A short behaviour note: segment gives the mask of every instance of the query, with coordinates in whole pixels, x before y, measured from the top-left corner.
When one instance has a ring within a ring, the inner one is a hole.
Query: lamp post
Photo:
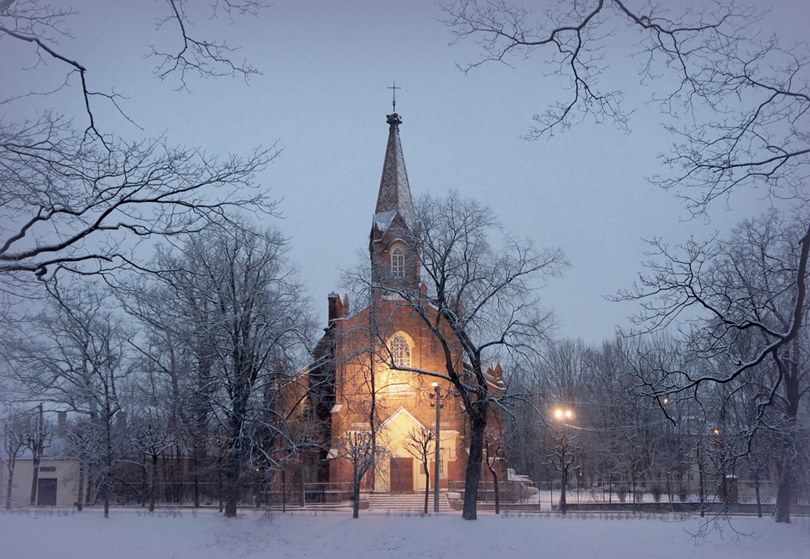
[[[561,483],[560,506],[560,510],[565,516],[567,507],[566,493],[567,485],[568,469],[573,460],[573,456],[569,463],[569,452],[567,430],[568,421],[572,421],[575,417],[574,410],[566,406],[558,406],[553,409],[552,414],[554,420],[562,424],[562,437],[558,449],[559,453],[558,458],[560,463]]]
[[[435,400],[434,404],[436,409],[435,430],[434,487],[434,512],[439,513],[439,490],[440,468],[440,427],[442,402],[441,389],[437,381],[431,384],[435,392],[430,397]]]

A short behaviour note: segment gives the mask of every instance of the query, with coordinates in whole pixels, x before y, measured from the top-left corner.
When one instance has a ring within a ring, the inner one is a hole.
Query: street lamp
[[[567,503],[566,494],[568,473],[568,469],[573,461],[573,456],[569,454],[567,431],[568,422],[574,420],[576,415],[572,408],[565,406],[557,406],[552,411],[552,416],[554,420],[562,424],[562,435],[558,449],[559,468],[561,475],[560,510],[564,516],[566,513]]]
[[[430,384],[435,392],[430,394],[431,399],[436,401],[430,405],[435,406],[436,411],[435,428],[435,437],[434,492],[434,512],[439,513],[439,487],[440,465],[440,427],[442,402],[441,389],[437,381]]]
[[[568,407],[555,407],[553,410],[553,415],[554,419],[561,422],[565,421],[569,421],[575,419],[575,414],[574,410]]]

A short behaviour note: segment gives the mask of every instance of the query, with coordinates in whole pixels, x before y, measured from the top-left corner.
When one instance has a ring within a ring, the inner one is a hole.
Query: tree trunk
[[[635,516],[636,510],[636,504],[637,500],[636,493],[636,479],[634,470],[631,470],[631,476],[632,506],[632,511]]]
[[[793,505],[795,476],[794,467],[794,454],[797,441],[796,433],[800,394],[799,377],[796,365],[792,364],[789,371],[785,371],[784,380],[785,398],[787,405],[786,414],[786,429],[782,465],[777,493],[776,506],[774,513],[776,522],[791,523],[791,510]]]
[[[206,473],[206,481],[210,480],[210,465],[206,450],[206,440],[208,428],[208,422],[211,386],[214,384],[210,382],[211,361],[208,355],[209,349],[204,345],[199,345],[196,354],[196,373],[197,389],[191,402],[194,422],[192,426],[192,473],[194,496],[194,508],[200,507],[200,471],[204,466]]]
[[[562,514],[566,516],[567,508],[567,503],[566,496],[567,486],[568,470],[567,466],[563,466],[561,473],[561,481],[560,508]]]
[[[469,410],[470,426],[470,450],[466,469],[464,497],[462,516],[465,520],[477,520],[477,504],[478,488],[481,477],[485,431],[486,427],[486,406],[481,402],[476,405],[474,410]],[[439,482],[435,479],[434,483]]]
[[[267,498],[267,474],[263,467],[261,472],[258,473],[259,477],[257,485],[258,493],[256,503],[256,507],[259,508],[262,504],[266,504]]]
[[[424,514],[426,515],[428,514],[429,506],[430,484],[430,477],[427,466],[425,468],[426,484],[425,488],[424,503]]]
[[[16,461],[14,456],[11,456],[7,463],[8,478],[7,483],[7,488],[5,508],[7,510],[11,509],[12,490],[15,465]]]
[[[423,468],[426,478],[425,495],[424,502],[424,514],[427,515],[429,507],[430,483],[430,476],[428,464],[428,460],[423,460],[422,464]]]
[[[97,463],[94,467],[92,472],[88,471],[86,477],[85,503],[91,506],[95,506],[98,494],[98,467]]]
[[[149,485],[149,511],[153,513],[155,506],[157,489],[158,469],[158,455],[153,453],[152,458]]]
[[[246,396],[239,405],[235,407],[234,417],[231,421],[231,447],[225,461],[225,498],[225,504],[224,513],[225,517],[233,518],[237,517],[237,509],[241,494],[242,471],[246,459],[244,445],[249,443],[243,440],[242,427],[247,407]]]
[[[141,491],[139,499],[139,504],[141,507],[148,506],[150,486],[149,485],[149,467],[145,460],[141,468]]]
[[[200,487],[198,470],[199,466],[197,457],[195,455],[192,459],[192,469],[193,499],[193,504],[194,508],[200,508]]]
[[[671,473],[667,471],[666,476],[666,484],[669,501],[670,504],[674,503],[673,502],[672,484],[671,481]]]
[[[495,507],[495,513],[496,515],[500,514],[500,508],[499,487],[499,483],[497,474],[493,469],[492,471],[494,483]]]
[[[221,514],[223,511],[223,497],[224,493],[223,472],[222,458],[221,456],[217,458],[217,471],[218,493],[218,510]]]
[[[303,507],[306,505],[306,493],[305,478],[302,472],[298,477],[299,498],[300,502],[300,506]]]
[[[353,480],[353,504],[352,515],[353,519],[359,519],[360,495],[360,489],[361,479],[356,473]]]
[[[33,457],[32,464],[33,468],[31,489],[30,496],[30,506],[37,506],[37,489],[38,481],[39,465],[40,461],[37,453],[35,452]]]
[[[776,505],[774,513],[775,521],[779,523],[791,523],[791,508],[793,497],[793,492],[794,478],[792,464],[790,458],[786,456],[783,464],[778,486],[777,490]]]
[[[500,514],[500,510],[499,489],[498,477],[496,469],[493,467],[494,461],[491,463],[488,457],[487,462],[487,466],[492,476],[493,480],[494,487],[495,507],[495,513],[496,515]]]
[[[105,437],[105,445],[104,468],[102,482],[103,501],[104,511],[104,519],[109,518],[110,500],[110,485],[112,469],[113,457],[112,428],[113,415],[111,411],[106,414]]]
[[[31,445],[33,470],[32,475],[32,481],[30,497],[30,506],[37,506],[38,479],[40,463],[44,447],[43,403],[40,403],[38,407],[38,413],[36,427],[36,431]]]
[[[239,455],[240,453],[238,447],[231,450],[225,465],[225,476],[224,517],[235,518],[237,515],[237,508],[239,500],[240,484],[240,464]]]
[[[232,409],[229,421],[230,435],[230,449],[225,464],[226,488],[224,517],[236,518],[237,514],[237,507],[240,497],[242,470],[246,457],[244,445],[249,444],[244,438],[243,429],[248,406],[248,401],[250,394],[250,388],[248,382],[243,376],[248,375],[245,370],[238,377],[240,378],[239,385],[235,390],[235,394],[232,398]],[[240,361],[235,358],[235,362]]]
[[[700,452],[700,442],[697,448],[697,461],[699,480],[699,492],[700,514],[701,517],[704,517],[705,513],[705,486],[703,465],[701,461]]]
[[[76,505],[79,512],[83,511],[84,496],[85,474],[85,465],[81,460],[79,464],[78,480],[77,501]]]

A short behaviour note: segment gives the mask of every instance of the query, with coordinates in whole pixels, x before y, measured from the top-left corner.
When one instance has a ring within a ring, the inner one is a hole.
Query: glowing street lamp
[[[554,407],[552,414],[554,419],[561,422],[566,421],[570,421],[575,419],[575,414],[574,410],[568,407]]]
[[[567,430],[568,422],[573,421],[576,415],[573,409],[567,406],[555,406],[552,411],[553,420],[562,424],[562,437],[557,452],[559,452],[559,470],[561,474],[560,509],[563,515],[566,515],[567,503],[566,495],[568,472],[570,466],[569,457],[573,460],[568,444]]]

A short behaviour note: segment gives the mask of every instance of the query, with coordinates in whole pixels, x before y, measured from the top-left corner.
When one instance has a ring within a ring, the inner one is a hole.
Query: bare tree
[[[585,347],[582,342],[563,340],[549,344],[541,362],[534,365],[535,373],[538,377],[538,391],[535,396],[539,400],[537,408],[539,415],[535,420],[544,424],[544,433],[540,441],[547,463],[559,474],[561,485],[559,508],[562,513],[566,515],[567,503],[567,488],[570,474],[579,469],[584,435],[575,423],[582,423],[587,412],[583,402],[584,392],[589,380],[585,366]]]
[[[665,367],[675,369],[681,358],[678,346],[670,336],[661,335],[656,338],[616,339],[604,342],[600,347],[589,347],[580,341],[560,340],[547,344],[540,358],[522,365],[513,376],[509,389],[514,402],[510,407],[507,444],[511,464],[521,473],[525,473],[535,480],[558,480],[567,462],[569,475],[576,466],[578,479],[590,483],[594,498],[600,487],[609,501],[615,492],[624,503],[628,493],[634,498],[637,490],[648,484],[659,497],[666,488],[671,495],[672,483],[682,478],[690,466],[688,459],[696,431],[693,415],[700,405],[686,395],[677,398],[674,394],[657,398],[633,389],[643,371]],[[575,439],[577,450],[575,459],[571,462],[563,430]],[[673,426],[660,412],[662,405],[677,423]]]
[[[31,451],[32,457],[32,479],[29,502],[30,506],[36,506],[38,499],[38,483],[41,460],[42,460],[47,440],[49,435],[46,431],[43,412],[43,406],[41,402],[38,406],[33,429],[29,433],[29,437],[26,443],[27,448]]]
[[[159,474],[158,466],[160,458],[164,452],[174,444],[172,437],[165,420],[164,411],[144,406],[137,415],[133,414],[129,416],[132,426],[131,440],[140,455],[146,458],[143,468],[146,480],[146,499],[149,512],[154,511],[157,498]]]
[[[638,318],[640,324],[652,330],[664,327],[689,313],[685,329],[689,352],[700,365],[696,371],[663,367],[652,369],[657,373],[643,380],[651,394],[696,393],[705,384],[727,385],[731,395],[742,385],[754,381],[757,385],[755,396],[756,410],[746,431],[750,438],[761,428],[778,431],[783,441],[780,484],[775,518],[779,522],[789,522],[796,471],[800,400],[807,394],[807,356],[801,341],[805,336],[803,322],[808,309],[806,300],[807,252],[802,240],[805,219],[786,222],[774,211],[759,218],[742,222],[728,239],[717,238],[703,243],[691,242],[673,249],[660,242],[654,243],[658,258],[649,262],[635,289],[623,293],[621,297],[643,301],[644,311]],[[748,452],[747,443],[741,452]]]
[[[535,363],[531,361],[525,364],[521,363],[510,372],[508,391],[510,396],[505,425],[506,433],[504,447],[509,459],[510,466],[518,473],[536,481],[545,477],[544,466],[544,458],[537,442],[543,438],[546,426],[545,422],[539,420],[541,415],[542,400],[545,396],[536,373]]]
[[[487,61],[510,61],[514,55],[542,54],[555,72],[569,81],[566,97],[536,117],[529,136],[536,138],[554,133],[590,116],[597,121],[609,119],[625,127],[631,111],[623,107],[624,94],[599,80],[617,46],[607,41],[609,26],[620,23],[638,39],[642,84],[655,83],[659,91],[652,96],[662,109],[662,120],[676,140],[661,160],[671,171],[653,179],[654,184],[676,191],[693,214],[706,213],[714,200],[730,196],[744,187],[765,187],[771,198],[800,210],[808,203],[806,180],[810,154],[807,131],[810,104],[808,50],[805,44],[787,46],[774,34],[760,33],[756,11],[721,1],[705,9],[674,13],[652,3],[636,8],[621,0],[599,0],[573,4],[561,1],[557,9],[538,17],[514,3],[459,0],[444,3],[450,28],[458,38],[475,37],[481,41],[484,56],[467,69]],[[791,295],[781,300],[780,319],[772,321],[734,312],[743,303],[733,295],[725,302],[718,290],[714,301],[706,282],[725,282],[721,271],[710,264],[720,243],[690,243],[680,254],[672,254],[662,241],[654,245],[666,264],[660,264],[662,300],[671,302],[681,296],[690,303],[677,306],[661,305],[657,317],[667,322],[678,309],[701,307],[718,318],[714,324],[725,333],[707,332],[719,352],[735,334],[757,331],[760,341],[758,349],[722,375],[692,376],[686,383],[737,380],[744,372],[771,358],[785,379],[798,375],[790,370],[791,357],[805,319],[807,263],[810,246],[810,223],[804,210],[791,235],[791,246],[778,257],[783,266],[764,261],[756,277],[743,270],[726,269],[733,274],[743,275],[755,290],[769,283],[768,276],[777,270]],[[775,518],[780,522],[790,518],[781,507]],[[761,307],[763,301],[755,294],[752,306]],[[757,256],[752,252],[742,254],[742,262]],[[747,233],[737,230],[743,243]]]
[[[200,291],[190,275],[184,274],[176,256],[164,247],[159,247],[154,258],[156,267],[175,271],[162,274],[162,282],[145,276],[136,277],[130,282],[119,284],[116,293],[125,310],[140,328],[140,334],[131,340],[130,345],[140,361],[144,379],[139,388],[142,405],[136,406],[138,418],[144,413],[162,426],[159,431],[165,433],[175,446],[189,457],[194,507],[201,504],[201,479],[212,468],[207,459],[214,448],[211,440],[212,396],[215,390],[211,373],[213,361],[213,342],[210,336],[211,308],[210,301],[200,297]]]
[[[577,469],[577,460],[583,447],[576,435],[566,423],[552,428],[545,443],[547,455],[550,462],[560,475],[560,491],[559,510],[564,516],[567,511],[567,488],[570,474]]]
[[[470,520],[477,518],[477,496],[484,456],[484,442],[488,415],[504,392],[490,368],[510,354],[532,352],[547,335],[553,323],[550,313],[541,311],[534,291],[550,277],[558,275],[566,264],[561,250],[535,251],[531,242],[507,238],[499,245],[493,245],[498,225],[489,209],[452,193],[443,199],[424,198],[417,209],[418,237],[412,240],[419,249],[419,256],[425,288],[381,287],[413,309],[430,331],[444,356],[446,373],[399,367],[392,359],[389,366],[451,381],[461,400],[470,425],[469,448],[465,481],[463,518]]]
[[[283,386],[278,377],[281,371],[293,370],[298,351],[306,346],[309,324],[306,299],[302,297],[292,268],[286,259],[286,240],[275,230],[259,231],[241,222],[234,228],[214,226],[182,245],[175,254],[161,254],[159,265],[171,271],[160,276],[159,285],[175,299],[166,309],[180,340],[187,344],[194,375],[189,384],[197,410],[189,417],[191,428],[202,427],[201,422],[215,421],[220,425],[212,430],[223,433],[223,472],[225,476],[225,515],[235,517],[242,492],[244,476],[259,463],[276,465],[272,447],[276,438],[288,432],[283,426],[286,416],[274,397]],[[143,351],[157,361],[161,356],[144,346]],[[167,326],[162,320],[156,332]]]
[[[109,515],[110,474],[117,449],[117,442],[114,436],[114,418],[121,408],[120,390],[130,370],[127,360],[126,334],[119,324],[119,320],[108,308],[109,299],[98,291],[88,287],[68,288],[54,284],[53,300],[16,342],[11,356],[14,373],[29,392],[30,396],[65,407],[87,417],[90,428],[85,441],[96,448],[93,459],[98,461],[99,468],[96,472],[100,485],[105,517]]]
[[[432,430],[426,429],[418,431],[413,429],[408,435],[408,439],[405,444],[407,450],[420,462],[425,479],[425,490],[424,509],[423,513],[427,516],[428,512],[430,491],[431,490],[429,464],[431,450],[435,445],[435,436]]]
[[[199,148],[175,148],[159,137],[129,141],[106,132],[99,116],[111,107],[132,123],[123,110],[123,95],[94,89],[91,69],[66,54],[58,40],[68,40],[67,24],[74,11],[33,0],[0,2],[0,37],[29,50],[39,64],[20,68],[20,72],[54,72],[58,85],[51,91],[36,90],[0,99],[0,180],[4,184],[0,207],[0,274],[4,280],[1,292],[12,304],[19,295],[32,296],[33,278],[48,281],[65,271],[83,274],[108,274],[120,268],[142,269],[137,244],[158,237],[169,237],[197,232],[209,222],[226,219],[226,211],[233,208],[272,213],[275,205],[253,179],[275,155],[275,149],[258,148],[248,155],[216,157]],[[157,73],[163,78],[177,74],[183,87],[190,71],[205,78],[231,72],[245,76],[255,71],[251,66],[231,62],[232,53],[226,42],[209,40],[191,35],[190,5],[182,0],[168,0],[165,4],[167,15],[158,26],[176,25],[181,46],[172,51],[154,50],[160,60]],[[220,10],[224,7],[228,14],[253,13],[260,3],[248,0],[216,3]],[[60,113],[56,108],[80,101],[77,115]],[[10,82],[16,81],[8,71],[5,77]]]
[[[383,451],[376,444],[376,433],[370,431],[346,431],[339,443],[341,447],[338,456],[351,464],[353,473],[352,480],[352,498],[353,502],[352,515],[355,519],[359,518],[360,500],[360,491],[363,478],[369,470],[380,458]]]
[[[157,62],[153,73],[162,80],[173,77],[177,79],[177,89],[188,89],[187,77],[191,75],[201,78],[208,78],[228,76],[237,76],[246,79],[261,72],[246,60],[239,61],[234,58],[238,50],[223,39],[211,39],[198,36],[192,32],[192,19],[189,14],[189,3],[185,0],[165,0],[168,7],[166,14],[155,23],[156,30],[171,28],[177,40],[175,48],[164,50],[150,44],[150,54]],[[234,16],[255,15],[264,7],[260,0],[223,0],[211,4],[209,18],[215,18],[223,15],[232,21]]]
[[[12,409],[7,409],[8,414],[3,426],[3,444],[2,448],[6,467],[7,481],[5,506],[6,510],[10,509],[13,497],[14,477],[17,459],[31,439],[33,412],[22,413]]]
[[[775,35],[760,34],[754,25],[758,12],[724,1],[679,12],[651,3],[635,7],[624,0],[594,0],[580,3],[560,2],[556,8],[537,14],[518,3],[470,0],[448,0],[443,3],[449,29],[458,39],[477,38],[482,50],[481,59],[464,67],[468,70],[489,61],[507,62],[538,53],[552,71],[567,80],[569,87],[559,88],[564,98],[536,116],[529,137],[539,138],[574,125],[589,115],[597,122],[609,119],[625,127],[632,111],[621,106],[626,95],[600,78],[611,63],[624,64],[623,53],[609,40],[617,24],[624,27],[626,36],[636,38],[641,84],[665,89],[652,96],[669,115],[689,114],[691,123],[669,128],[677,137],[671,153],[662,160],[680,170],[670,177],[657,180],[664,187],[683,188],[688,207],[700,213],[708,203],[742,184],[763,182],[781,193],[779,197],[794,196],[807,200],[802,180],[808,162],[807,109],[810,102],[807,87],[808,58],[805,45],[784,49]]]
[[[792,200],[799,206],[808,201],[805,179],[810,158],[810,149],[806,132],[810,101],[806,45],[783,49],[775,35],[763,40],[751,27],[756,13],[723,3],[706,10],[672,16],[651,5],[635,10],[622,0],[597,0],[579,6],[561,2],[559,9],[535,20],[528,9],[506,3],[460,0],[444,3],[451,29],[459,39],[474,36],[482,40],[484,56],[476,65],[488,60],[504,61],[518,53],[546,52],[555,69],[570,80],[570,97],[535,117],[536,124],[530,135],[537,138],[576,123],[581,116],[591,115],[598,120],[609,118],[623,125],[630,114],[619,105],[623,96],[619,90],[605,90],[597,78],[610,62],[595,52],[604,46],[605,26],[615,17],[640,34],[642,82],[652,81],[660,71],[671,77],[671,91],[658,99],[666,112],[678,117],[678,110],[687,111],[693,124],[669,126],[677,141],[662,162],[677,171],[653,180],[662,187],[677,190],[689,209],[697,214],[706,212],[711,202],[744,186],[764,184],[775,198]],[[803,289],[807,255],[810,250],[810,223],[805,218],[795,254],[796,281]],[[782,326],[780,345],[789,343],[801,326],[803,296],[791,311],[792,321]]]
[[[495,515],[500,514],[500,493],[498,465],[498,461],[504,457],[502,456],[503,450],[501,444],[502,435],[499,433],[495,435],[490,432],[485,438],[485,462],[493,480],[494,497],[495,505]]]

